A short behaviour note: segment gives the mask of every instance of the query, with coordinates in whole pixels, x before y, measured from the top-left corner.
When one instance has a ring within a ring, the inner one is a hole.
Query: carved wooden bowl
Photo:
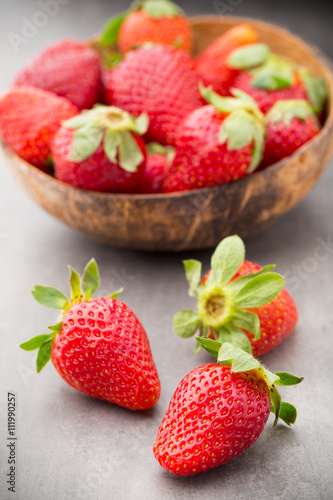
[[[300,149],[292,156],[264,170],[230,184],[191,192],[155,195],[121,195],[80,190],[63,183],[46,174],[22,160],[5,146],[5,157],[13,175],[34,200],[56,218],[95,240],[117,247],[153,251],[177,251],[215,247],[226,235],[237,234],[244,238],[257,234],[267,228],[304,198],[324,172],[333,151],[333,76],[326,62],[304,42],[281,28],[252,19],[237,18],[197,17],[191,20],[196,36],[196,54],[201,51],[226,30],[239,23],[248,22],[257,29],[261,41],[270,45],[273,51],[285,55],[306,66],[316,75],[325,78],[329,93],[329,105],[326,123],[319,135]]]

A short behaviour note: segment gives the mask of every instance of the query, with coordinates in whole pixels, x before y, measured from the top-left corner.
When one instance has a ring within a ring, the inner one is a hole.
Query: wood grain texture
[[[333,77],[328,64],[311,48],[301,40],[284,30],[263,22],[245,18],[231,18],[202,17],[191,19],[196,35],[196,53],[200,52],[214,39],[232,26],[241,22],[251,23],[258,31],[260,40],[269,44],[275,52],[289,56],[299,63],[304,64],[317,75],[325,79],[329,92],[328,118],[320,134],[290,157],[262,171],[227,185],[184,193],[176,193],[165,195],[121,195],[92,192],[77,189],[58,181],[17,157],[14,153],[4,146],[5,157],[12,174],[32,198],[51,214],[62,222],[96,240],[113,246],[151,251],[179,251],[193,249],[211,248],[217,245],[224,236],[237,233],[243,238],[255,235],[271,225],[298,203],[306,196],[325,170],[333,151]]]

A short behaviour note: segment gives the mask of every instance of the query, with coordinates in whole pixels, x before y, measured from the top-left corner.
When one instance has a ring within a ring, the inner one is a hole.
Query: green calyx
[[[51,333],[36,336],[19,346],[26,351],[38,350],[37,361],[37,373],[39,373],[51,358],[51,349],[54,338],[60,333],[62,326],[63,315],[74,305],[84,301],[89,301],[99,286],[100,282],[98,267],[94,258],[86,266],[82,277],[69,265],[70,276],[69,280],[71,293],[69,298],[59,290],[53,287],[35,286],[32,292],[33,297],[42,305],[49,308],[57,309],[61,311],[61,320],[55,325],[48,327],[51,331]],[[116,292],[108,296],[112,298],[117,298],[123,290],[121,289]]]
[[[231,371],[234,373],[240,373],[244,372],[255,371],[257,376],[265,381],[268,387],[271,401],[271,411],[275,416],[273,427],[277,425],[279,418],[285,422],[289,426],[295,423],[297,416],[296,408],[292,405],[281,401],[281,397],[276,386],[289,386],[298,384],[302,382],[303,378],[297,377],[289,373],[282,372],[274,373],[265,368],[261,363],[250,354],[241,349],[227,342],[223,343],[198,337],[197,342],[216,358],[219,364],[224,365],[231,365]]]
[[[127,11],[117,15],[108,20],[102,30],[100,38],[100,44],[103,46],[112,46],[116,44],[118,39],[120,30],[126,18],[133,12],[143,10],[152,18],[158,20],[164,17],[171,18],[182,16],[184,15],[184,11],[177,5],[169,0],[138,0],[133,3],[131,7]]]
[[[152,142],[147,144],[147,151],[148,155],[162,155],[166,157],[169,165],[171,165],[174,159],[176,154],[176,150],[174,147],[170,146],[165,146],[155,142]]]
[[[171,18],[182,16],[184,15],[184,11],[175,3],[169,0],[140,0],[133,3],[133,10],[143,10],[151,17],[158,20],[164,17]]]
[[[204,284],[201,278],[202,264],[197,260],[188,260],[184,262],[186,277],[189,284],[189,295],[197,299],[197,311],[184,310],[179,312],[174,316],[173,324],[175,332],[180,336],[186,338],[193,336],[199,331],[200,338],[214,338],[220,342],[228,342],[252,354],[251,342],[245,332],[251,332],[256,340],[260,337],[260,323],[257,314],[249,310],[263,306],[271,302],[280,292],[284,286],[285,280],[281,275],[272,272],[275,266],[267,266],[258,272],[246,275],[233,279],[245,260],[245,249],[244,244],[240,237],[235,235],[224,239],[217,247],[211,259],[211,270]]]
[[[253,151],[251,164],[249,166],[248,173],[254,172],[259,165],[261,161],[264,149],[265,137],[264,116],[253,98],[246,93],[238,89],[232,89],[232,93],[234,97],[223,97],[213,91],[211,87],[205,87],[200,83],[200,91],[202,96],[207,102],[215,107],[219,112],[229,114],[222,124],[219,139],[221,143],[227,142],[227,146],[229,150],[237,150],[253,143]]]
[[[275,54],[271,54],[270,56],[263,65],[252,70],[250,74],[254,75],[250,86],[266,90],[273,91],[293,86],[295,83],[295,67],[290,61]]]
[[[228,66],[234,69],[245,70],[250,69],[263,64],[268,60],[271,55],[271,52],[267,44],[257,43],[259,44],[250,44],[235,50],[231,53],[227,61]]]
[[[308,69],[304,68],[298,68],[297,72],[302,81],[307,94],[307,96],[315,114],[320,113],[324,108],[328,98],[328,94],[327,89],[325,82],[322,78],[317,78],[312,75]]]
[[[293,119],[296,118],[304,122],[310,117],[320,126],[316,116],[314,113],[312,108],[309,103],[305,100],[283,100],[275,103],[266,116],[265,119],[267,123],[276,123],[283,122],[288,128],[291,124]]]
[[[116,163],[127,172],[136,172],[138,167],[142,162],[144,158],[143,154],[139,146],[131,134],[144,135],[148,129],[149,121],[147,114],[143,113],[137,118],[122,110],[113,106],[95,106],[92,110],[86,111],[62,123],[67,128],[75,130],[73,142],[71,150],[69,154],[69,160],[76,163],[79,163],[85,160],[95,153],[99,146],[103,142],[104,151],[110,162]]]

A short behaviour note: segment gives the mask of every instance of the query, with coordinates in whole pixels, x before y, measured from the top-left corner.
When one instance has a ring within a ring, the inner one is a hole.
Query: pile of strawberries
[[[310,74],[308,70],[277,54],[272,53],[268,46],[259,42],[257,32],[250,25],[238,25],[223,34],[195,59],[192,54],[194,41],[190,23],[180,8],[168,0],[141,0],[127,12],[111,20],[106,26],[98,42],[91,44],[68,38],[46,49],[17,74],[12,88],[0,97],[0,134],[4,142],[23,159],[62,181],[82,189],[118,193],[164,193],[192,190],[231,182],[264,168],[292,154],[300,147],[319,133],[325,118],[326,91],[324,82]]]
[[[218,360],[198,367],[188,373],[178,386],[158,430],[153,449],[155,457],[163,467],[175,474],[187,476],[208,470],[231,460],[254,443],[262,432],[271,412],[275,415],[273,428],[281,418],[287,425],[295,424],[297,413],[294,406],[281,400],[277,387],[299,384],[303,379],[284,372],[272,373],[253,356],[263,355],[277,346],[294,330],[298,317],[296,305],[284,287],[285,279],[274,271],[274,265],[262,267],[245,260],[245,247],[239,236],[232,236],[223,240],[216,249],[211,260],[211,270],[202,279],[200,262],[193,260],[184,261],[186,276],[190,286],[189,295],[197,299],[197,310],[187,310],[177,313],[174,318],[174,330],[180,337],[187,338],[197,333],[197,351],[203,347]],[[38,350],[36,371],[40,372],[50,359],[60,375],[70,386],[86,395],[105,400],[131,410],[148,410],[157,404],[160,396],[161,385],[146,332],[136,315],[118,298],[121,290],[106,297],[92,298],[100,282],[96,261],[92,259],[87,265],[82,277],[70,266],[71,297],[52,287],[34,286],[33,296],[41,304],[61,311],[60,320],[46,334],[35,337],[20,346],[27,351]]]

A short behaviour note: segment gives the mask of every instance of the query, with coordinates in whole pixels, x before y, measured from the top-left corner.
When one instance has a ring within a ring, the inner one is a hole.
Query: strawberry
[[[61,377],[72,387],[89,396],[105,400],[132,410],[145,410],[157,405],[160,393],[160,383],[153,360],[148,338],[143,327],[133,312],[122,302],[116,299],[121,291],[108,296],[94,299],[92,297],[99,285],[99,273],[96,263],[93,259],[87,264],[82,280],[74,269],[70,268],[71,299],[70,300],[58,289],[40,286],[36,286],[32,292],[35,299],[44,306],[62,310],[61,320],[57,325],[50,327],[51,333],[38,336],[19,346],[27,351],[39,349],[37,359],[37,372],[39,373],[50,359]]]
[[[119,48],[122,53],[125,53],[148,42],[173,46],[191,52],[193,43],[193,39],[190,22],[186,17],[182,9],[177,5],[169,0],[139,0],[125,13],[113,18],[106,24],[101,37],[101,44],[108,46],[113,45],[117,42]]]
[[[198,312],[186,310],[176,314],[173,322],[175,331],[179,336],[187,338],[195,334],[198,329],[201,337],[231,343],[256,356],[260,356],[275,348],[294,330],[298,319],[298,311],[292,298],[284,288],[284,279],[278,274],[272,272],[275,266],[267,266],[263,268],[253,263],[245,261],[245,249],[242,241],[237,235],[223,239],[212,256],[211,265],[211,270],[201,281],[201,263],[195,260],[184,261],[186,276],[190,285],[189,295],[198,299]]]
[[[154,455],[162,467],[177,475],[188,476],[214,468],[231,460],[255,443],[263,430],[271,410],[275,415],[274,428],[280,418],[289,426],[295,423],[298,413],[293,405],[281,401],[281,397],[276,387],[278,385],[284,386],[299,384],[304,379],[284,372],[274,374],[261,365],[258,360],[241,350],[227,343],[223,344],[206,339],[198,339],[209,352],[218,358],[218,363],[213,363],[198,367],[187,374],[177,387],[159,429],[153,448]]]
[[[185,119],[179,131],[176,143],[177,153],[169,175],[164,184],[164,192],[183,191],[209,187],[234,181],[251,173],[259,166],[262,156],[264,141],[264,133],[263,116],[252,99],[244,93],[235,91],[236,98],[223,98],[209,89],[202,88],[202,94],[210,104],[196,110]]]
[[[319,114],[323,111],[327,97],[326,87],[324,81],[320,78],[313,77],[309,71],[303,68],[296,67],[292,62],[274,54],[271,54],[263,65],[248,71],[242,72],[236,79],[233,86],[251,95],[256,102],[263,113],[266,114],[278,100],[308,100],[313,107],[315,112]]]
[[[278,101],[270,110],[266,116],[267,129],[264,156],[262,163],[263,168],[273,164],[291,155],[320,132],[320,125],[308,102],[304,100],[287,100],[283,101]]]
[[[65,98],[59,97],[49,92],[36,88],[23,86],[12,88],[0,97],[0,135],[5,143],[18,155],[29,163],[44,171],[49,172],[51,164],[51,145],[55,134],[59,128],[62,120],[68,119],[78,114],[79,111],[77,107]]]
[[[213,90],[221,95],[228,95],[230,87],[232,87],[236,77],[240,74],[240,69],[235,68],[228,64],[228,59],[233,51],[249,44],[255,44],[258,39],[257,34],[251,26],[244,24],[240,24],[230,29],[218,38],[207,48],[201,53],[197,59],[197,70],[202,81],[205,86],[212,86]]]
[[[148,154],[145,168],[141,182],[139,191],[143,194],[162,193],[164,181],[168,174],[175,155],[175,149],[170,146],[163,146],[157,143],[149,143],[147,146],[147,150]]]
[[[99,56],[87,43],[78,41],[73,39],[65,39],[50,46],[24,67],[16,76],[14,83],[15,86],[27,85],[44,89],[66,98],[76,105],[80,110],[91,108],[99,99],[101,87],[100,72],[100,60]]]
[[[130,114],[115,107],[98,106],[91,110],[83,112],[73,119],[64,122],[55,137],[52,149],[55,173],[56,178],[71,185],[88,190],[114,192],[132,192],[137,190],[144,170],[146,159],[146,150],[144,142],[139,136],[147,131],[148,123],[148,117],[143,114],[135,120]]]
[[[148,141],[173,145],[179,125],[186,116],[201,105],[201,99],[198,86],[199,78],[194,67],[195,63],[188,54],[183,51],[161,45],[156,45],[129,52],[117,67],[104,70],[103,78],[105,87],[105,100],[107,104],[111,104],[127,111],[135,116],[143,112],[149,113],[150,122],[147,137]]]

